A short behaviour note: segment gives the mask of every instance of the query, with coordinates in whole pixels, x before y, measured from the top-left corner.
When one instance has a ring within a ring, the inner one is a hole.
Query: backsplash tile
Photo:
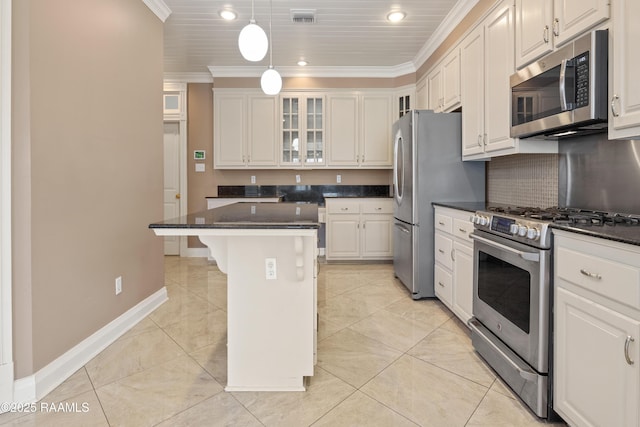
[[[558,154],[521,154],[516,155],[496,157],[487,163],[487,202],[515,206],[531,206],[544,208],[558,205]]]

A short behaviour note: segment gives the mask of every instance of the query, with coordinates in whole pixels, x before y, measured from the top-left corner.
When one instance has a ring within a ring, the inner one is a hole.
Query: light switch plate
[[[300,175],[296,175],[295,177],[296,181],[296,183],[300,183],[301,181],[301,177]]]
[[[195,166],[195,171],[198,172],[205,172],[205,163],[196,163]]]

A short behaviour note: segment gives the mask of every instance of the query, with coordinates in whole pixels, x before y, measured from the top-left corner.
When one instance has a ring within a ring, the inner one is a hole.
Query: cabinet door
[[[301,127],[302,123],[301,112],[300,97],[296,96],[283,96],[281,99],[281,114],[282,118],[281,137],[281,164],[294,165],[300,165],[302,162],[302,152],[303,148],[301,140]]]
[[[358,95],[348,95],[336,96],[328,96],[328,127],[327,132],[329,145],[328,149],[329,155],[328,166],[358,166]]]
[[[360,158],[360,162],[362,166],[378,167],[392,167],[393,163],[391,125],[392,127],[392,117],[391,108],[392,98],[388,95],[362,95],[361,101]]]
[[[515,15],[515,26],[516,30],[515,37],[515,55],[516,67],[520,68],[547,53],[552,51],[553,47],[552,35],[553,9],[553,0],[540,0],[533,2],[529,0],[516,0]]]
[[[611,108],[609,115],[609,138],[637,138],[640,134],[640,79],[638,79],[638,69],[640,69],[640,55],[638,55],[638,44],[640,37],[638,30],[638,21],[640,17],[640,1],[628,1],[613,1],[613,25],[610,31],[612,53],[610,57],[610,71],[612,78]]]
[[[429,109],[429,97],[427,79],[423,78],[416,86],[416,98],[415,105],[416,109]]]
[[[442,68],[439,64],[427,77],[428,84],[429,100],[429,108],[435,112],[441,112],[443,108],[442,95]]]
[[[632,319],[586,299],[563,288],[558,287],[556,291],[555,308],[555,353],[554,408],[569,424],[585,426],[639,426],[637,405],[640,399],[640,322]],[[629,356],[635,363],[630,365],[625,358],[625,346],[629,336],[635,340],[628,347]],[[563,281],[557,280],[556,286],[563,285]]]
[[[382,215],[366,214],[362,216],[362,241],[361,254],[363,258],[388,258],[393,257],[392,234],[393,221],[391,215]]]
[[[454,313],[465,323],[472,317],[473,287],[473,252],[472,247],[462,244],[458,242],[454,242],[454,258],[453,281],[453,300],[452,305]]]
[[[247,163],[251,166],[273,166],[277,165],[277,144],[278,122],[277,98],[272,96],[252,95],[248,97],[248,128],[249,126],[246,157]]]
[[[460,94],[460,64],[459,49],[456,48],[446,56],[442,64],[442,95],[443,111],[450,111],[458,107],[460,104],[461,99]]]
[[[611,0],[555,0],[554,5],[554,15],[555,19],[553,25],[554,27],[555,45],[559,46],[579,35],[599,23],[604,21],[609,18],[609,4]],[[637,3],[637,1],[631,0],[623,0],[622,3]]]
[[[233,167],[244,166],[246,162],[245,150],[246,146],[246,96],[242,94],[214,94],[214,167]]]
[[[436,296],[446,305],[451,308],[452,304],[452,298],[453,293],[452,286],[453,286],[452,279],[452,275],[440,265],[436,263],[434,266],[434,288]]]
[[[360,214],[340,214],[336,215],[327,215],[327,224],[326,259],[355,259],[359,258],[360,252],[359,246],[360,218]]]
[[[509,80],[515,70],[514,59],[514,6],[509,2],[504,2],[485,22],[485,94],[484,115],[486,152],[511,148],[515,147],[515,139],[510,137],[511,95]]]
[[[324,122],[324,97],[307,97],[305,100],[305,119],[304,124],[305,128],[304,141],[304,153],[303,157],[305,166],[314,166],[323,165],[325,161]]]
[[[461,96],[463,108],[462,117],[462,156],[481,154],[484,150],[483,142],[484,100],[484,35],[482,26],[479,26],[462,41],[460,50],[461,68]]]

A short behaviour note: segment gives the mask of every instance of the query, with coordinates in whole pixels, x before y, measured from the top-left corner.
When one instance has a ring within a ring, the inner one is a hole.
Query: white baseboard
[[[167,291],[165,286],[124,313],[31,376],[19,379],[14,382],[14,402],[28,403],[40,400],[93,358],[143,319],[168,299]]]

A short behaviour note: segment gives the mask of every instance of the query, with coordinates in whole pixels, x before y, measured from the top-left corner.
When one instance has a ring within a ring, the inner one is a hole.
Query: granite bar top
[[[359,197],[363,198],[384,197],[391,197],[391,190],[389,185],[251,185],[247,186],[218,186],[218,197],[282,197],[283,202],[305,202],[316,203],[321,206],[323,206],[327,197]]]
[[[211,229],[216,228],[239,229],[315,229],[319,228],[318,215],[318,205],[311,203],[283,203],[236,203],[208,210],[203,211],[172,219],[150,224],[149,228],[154,229],[158,228],[189,229]]]

